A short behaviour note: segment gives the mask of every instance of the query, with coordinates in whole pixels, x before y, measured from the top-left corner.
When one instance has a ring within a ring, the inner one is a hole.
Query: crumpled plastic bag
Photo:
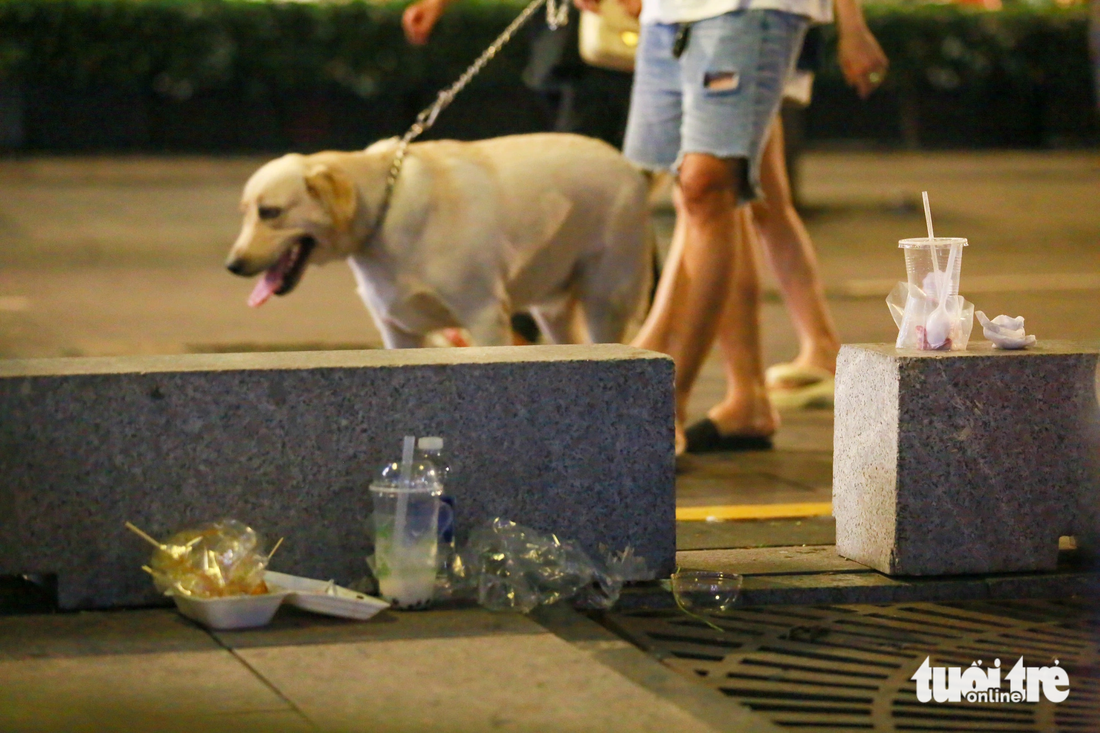
[[[498,518],[472,532],[467,547],[457,554],[446,575],[437,586],[437,597],[455,598],[475,597],[480,605],[491,610],[529,612],[538,606],[572,598],[578,606],[608,610],[617,600],[625,581],[652,579],[654,572],[647,569],[644,558],[634,555],[630,546],[620,553],[609,554],[607,563],[595,561],[575,542],[535,530],[505,519]]]
[[[241,595],[257,595],[269,592],[263,577],[271,555],[263,551],[261,538],[250,526],[233,519],[224,519],[177,532],[156,549],[146,569],[153,577],[155,586],[160,592],[207,598]]]
[[[886,301],[893,319],[899,330],[896,348],[904,349],[957,351],[966,349],[973,327],[974,305],[960,295],[945,297],[944,307],[946,331],[944,341],[933,337],[933,343],[929,342],[929,320],[936,318],[933,314],[939,304],[939,298],[936,291],[935,273],[929,273],[923,288],[911,286],[906,282],[898,282],[887,297]]]
[[[1006,315],[999,315],[991,320],[981,311],[977,311],[975,315],[982,325],[984,334],[996,347],[1007,350],[1022,349],[1032,345],[1036,342],[1036,336],[1025,334],[1024,317],[1010,317]]]
[[[632,546],[628,546],[621,552],[608,551],[606,546],[601,545],[600,550],[605,553],[608,571],[614,576],[622,578],[624,582],[650,581],[655,579],[656,575],[655,569],[649,568],[644,557],[636,555]]]

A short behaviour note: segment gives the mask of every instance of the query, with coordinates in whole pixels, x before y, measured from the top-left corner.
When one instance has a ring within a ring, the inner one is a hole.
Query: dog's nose
[[[244,262],[241,260],[235,259],[227,262],[226,267],[231,273],[238,275],[244,274],[246,268]]]

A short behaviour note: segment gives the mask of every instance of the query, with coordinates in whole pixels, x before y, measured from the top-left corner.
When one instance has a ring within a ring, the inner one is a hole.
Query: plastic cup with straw
[[[437,571],[438,533],[441,489],[431,468],[414,463],[415,437],[405,436],[401,463],[387,464],[379,481],[370,485],[373,497],[376,539],[373,569],[379,582],[379,594],[397,608],[409,609],[427,607],[432,602]]]
[[[899,325],[898,348],[909,347],[932,349],[953,348],[948,340],[959,315],[948,311],[957,311],[949,297],[957,293],[957,280],[961,248],[968,243],[963,238],[936,238],[933,229],[928,192],[923,190],[922,194],[927,230],[927,238],[902,239],[898,245],[905,250],[910,298],[907,300],[903,320]],[[945,268],[940,266],[939,247],[950,247],[950,254]]]

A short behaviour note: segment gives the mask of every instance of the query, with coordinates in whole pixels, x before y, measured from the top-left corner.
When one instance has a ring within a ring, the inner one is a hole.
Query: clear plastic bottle
[[[444,452],[444,438],[436,436],[427,436],[418,438],[416,460],[422,462],[427,462],[434,466],[436,475],[443,486],[444,492],[440,499],[450,506],[449,521],[439,525],[439,568],[441,573],[449,574],[456,555],[455,530],[455,503],[453,495],[448,493],[448,483],[452,472]]]
[[[442,437],[429,436],[418,438],[416,458],[420,460],[428,460],[435,468],[439,479],[446,487],[450,474],[450,467],[445,457],[444,450],[444,441]]]

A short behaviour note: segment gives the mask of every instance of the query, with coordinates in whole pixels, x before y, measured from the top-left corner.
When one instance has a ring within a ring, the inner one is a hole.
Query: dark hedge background
[[[398,26],[404,3],[377,4],[357,1],[335,4],[266,3],[241,0],[0,0],[0,147],[26,151],[103,151],[126,150],[229,152],[354,148],[403,131],[439,89],[453,81],[520,9],[516,3],[466,0],[451,7],[427,48],[407,46]],[[827,28],[823,67],[817,78],[814,102],[804,116],[807,143],[854,141],[885,146],[932,147],[1021,147],[1090,145],[1100,141],[1087,52],[1085,9],[1017,7],[994,13],[944,5],[868,5],[868,21],[892,61],[886,85],[864,104],[846,87],[835,61],[833,28]],[[538,100],[519,80],[527,55],[527,37],[522,32],[439,120],[429,137],[476,138],[543,128],[546,122]]]

